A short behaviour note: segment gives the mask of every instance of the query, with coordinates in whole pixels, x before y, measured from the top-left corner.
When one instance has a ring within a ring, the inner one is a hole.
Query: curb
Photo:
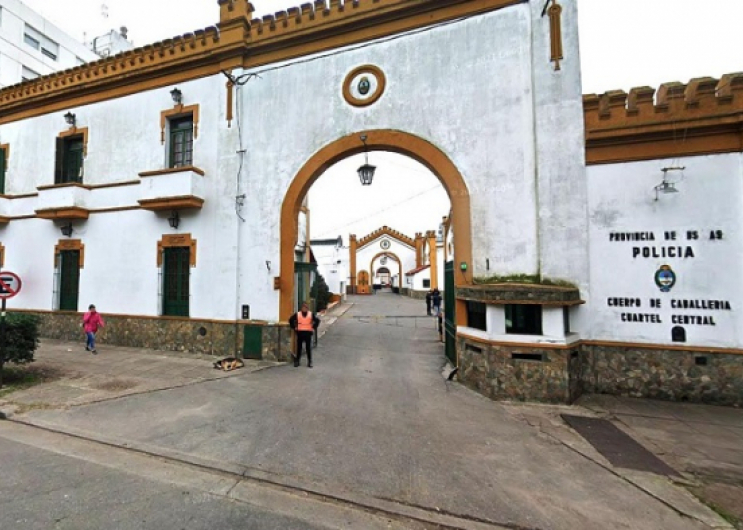
[[[282,489],[314,498],[320,501],[338,503],[356,509],[409,520],[428,525],[432,524],[443,530],[542,530],[536,528],[520,526],[510,522],[497,522],[463,514],[451,513],[435,508],[411,504],[392,499],[375,497],[346,490],[339,486],[333,489],[332,485],[308,484],[299,479],[275,474],[262,470],[250,468],[244,465],[230,462],[218,462],[142,443],[111,439],[92,433],[75,429],[66,429],[41,422],[34,422],[16,418],[7,420],[13,423],[121,450],[159,459],[175,464],[189,466],[210,474],[231,476],[241,482],[249,483]]]

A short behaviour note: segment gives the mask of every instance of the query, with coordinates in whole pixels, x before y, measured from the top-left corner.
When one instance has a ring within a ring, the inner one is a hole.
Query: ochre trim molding
[[[552,0],[552,5],[548,8],[548,13],[550,21],[551,60],[554,64],[555,71],[561,70],[560,61],[564,59],[563,50],[562,27],[562,14],[563,8],[559,5],[557,0]]]
[[[168,120],[172,118],[182,117],[191,114],[193,122],[193,136],[194,140],[198,138],[198,127],[200,114],[199,109],[199,104],[185,106],[182,104],[176,104],[174,108],[162,111],[160,116],[161,138],[161,144],[165,145],[165,131]]]
[[[21,194],[11,195],[6,194],[0,195],[0,198],[11,199],[9,200],[37,197],[39,193],[29,193],[25,194]]]
[[[163,248],[182,247],[190,247],[190,267],[196,267],[196,259],[197,241],[191,237],[190,233],[185,234],[173,234],[163,235],[161,240],[157,244],[157,266],[162,268]]]
[[[55,269],[58,265],[58,257],[62,250],[78,250],[80,253],[80,260],[79,267],[84,269],[85,255],[85,248],[80,239],[60,239],[54,249],[54,263]]]
[[[219,74],[238,67],[252,68],[372,40],[443,22],[476,15],[524,3],[527,0],[438,0],[434,2],[402,0],[356,0],[342,4],[333,0],[328,7],[319,7],[310,2],[258,19],[248,20],[253,11],[234,8],[234,2],[222,2],[219,29],[211,27],[124,52],[118,55],[45,76],[0,90],[0,124],[169,86],[191,80]]]
[[[312,185],[328,167],[347,157],[364,151],[364,145],[358,140],[360,133],[367,136],[366,145],[371,149],[389,151],[409,156],[422,164],[438,178],[447,192],[452,206],[455,254],[458,262],[472,263],[472,242],[470,197],[465,181],[458,169],[447,155],[428,141],[404,132],[392,130],[367,130],[350,134],[327,145],[312,155],[295,176],[285,194],[281,209],[280,238],[280,295],[279,318],[284,322],[291,316],[294,297],[294,247],[298,232],[298,216],[304,198]],[[466,303],[457,300],[457,325],[466,326]],[[455,285],[467,285],[470,281],[458,266],[455,270]]]
[[[231,81],[227,81],[226,86],[226,120],[229,128],[231,128],[231,124],[233,119],[233,109],[234,105],[233,101],[234,97],[234,83]]]
[[[83,156],[87,158],[88,146],[88,127],[78,128],[73,126],[69,129],[58,134],[58,138],[67,138],[75,136],[82,136],[83,140]]]
[[[155,170],[140,172],[139,175],[141,178],[152,177],[175,173],[190,171],[198,174],[205,177],[205,171],[195,166],[184,166],[173,168],[166,168]]]
[[[51,220],[73,220],[88,219],[90,211],[84,208],[78,207],[71,207],[67,208],[54,208],[38,210],[35,210],[36,216],[39,218]]]
[[[394,230],[386,225],[357,240],[357,247],[360,249],[365,246],[384,236],[388,236],[393,239],[397,240],[399,242],[412,248],[415,248],[415,241],[411,238],[398,231]]]
[[[588,165],[661,159],[738,152],[743,152],[743,73],[725,75],[719,80],[712,78],[696,78],[687,85],[679,83],[665,83],[656,91],[649,87],[632,88],[629,93],[620,90],[609,91],[600,96],[593,94],[583,96],[584,115],[586,135],[586,161]]]
[[[227,320],[187,317],[160,315],[162,316],[143,315],[125,314],[101,312],[104,316],[111,318],[175,321],[180,321],[198,323],[207,323],[231,325],[236,325],[248,324],[257,326],[274,327],[288,327],[288,323],[271,323],[267,321],[257,320]],[[19,309],[13,308],[10,312],[45,314],[57,316],[58,315],[81,315],[85,311],[54,311],[43,309]]]
[[[0,267],[4,267],[5,265],[5,246],[0,243]]]
[[[144,209],[154,211],[185,209],[199,209],[203,207],[204,199],[190,195],[188,196],[176,196],[163,198],[147,199],[137,200],[143,210]]]
[[[355,68],[346,77],[343,86],[343,96],[347,103],[356,107],[365,107],[373,104],[380,99],[384,93],[386,86],[386,77],[384,73],[379,67],[372,65],[366,65]],[[369,97],[364,99],[358,98],[353,95],[351,84],[356,77],[365,73],[372,75],[377,81],[377,86],[373,94]]]

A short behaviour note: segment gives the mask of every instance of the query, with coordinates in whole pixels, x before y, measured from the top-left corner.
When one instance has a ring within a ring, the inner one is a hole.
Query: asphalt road
[[[518,418],[511,407],[498,404],[440,376],[445,361],[432,318],[425,317],[425,303],[389,294],[354,299],[356,304],[329,329],[314,357],[315,368],[284,366],[230,378],[62,410],[36,410],[25,415],[31,421],[252,476],[259,476],[308,490],[320,490],[344,496],[391,500],[399,504],[504,525],[538,529],[692,529],[701,527],[595,462],[556,442]]]
[[[216,530],[227,529],[284,530],[288,529],[305,530],[359,528],[390,529],[424,528],[414,523],[397,521],[243,480],[164,461],[160,459],[7,422],[0,422],[0,528],[11,530],[102,530]]]

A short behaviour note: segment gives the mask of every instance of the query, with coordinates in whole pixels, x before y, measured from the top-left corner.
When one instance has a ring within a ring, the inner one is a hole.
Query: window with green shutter
[[[4,148],[0,148],[0,194],[5,194],[5,190],[6,186],[5,181],[6,167],[6,152]]]
[[[83,175],[84,139],[82,135],[77,135],[61,138],[57,138],[55,168],[55,184],[59,184],[75,182],[82,183]]]
[[[60,265],[59,309],[66,311],[78,311],[79,286],[80,266],[80,250],[62,250],[59,255]]]
[[[175,118],[169,120],[170,139],[169,146],[169,167],[174,168],[192,165],[193,145],[193,132],[194,128],[192,114],[185,117]]]
[[[190,247],[168,247],[163,249],[163,315],[172,316],[189,316]]]

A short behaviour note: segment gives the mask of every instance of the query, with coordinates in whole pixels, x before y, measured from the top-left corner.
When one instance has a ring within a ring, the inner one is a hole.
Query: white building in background
[[[122,26],[119,30],[110,30],[109,32],[94,38],[87,44],[91,50],[99,56],[104,58],[118,54],[127,51],[134,49],[133,43],[127,39],[128,28]]]
[[[9,86],[44,75],[78,66],[99,59],[98,55],[18,0],[0,0],[0,87]]]
[[[310,241],[311,249],[317,264],[317,272],[324,277],[331,293],[337,294],[341,295],[345,293],[345,287],[348,283],[348,249],[343,247],[343,240],[341,236],[335,239],[314,239]]]

